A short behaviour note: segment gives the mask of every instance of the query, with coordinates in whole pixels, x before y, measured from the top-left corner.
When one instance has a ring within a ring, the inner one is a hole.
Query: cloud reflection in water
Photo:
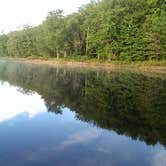
[[[12,86],[10,86],[10,84],[6,82],[0,84],[0,104],[1,108],[0,113],[0,123],[6,121],[10,120],[23,113],[28,113],[29,118],[33,118],[34,117],[38,114],[47,110],[43,99],[36,93],[35,92],[30,95],[26,94],[24,94],[17,89],[19,88]]]

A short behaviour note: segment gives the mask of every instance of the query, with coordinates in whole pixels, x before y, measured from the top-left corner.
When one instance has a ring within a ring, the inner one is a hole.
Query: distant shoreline
[[[20,62],[34,64],[38,65],[42,65],[61,66],[85,68],[102,69],[119,69],[117,68],[123,69],[138,70],[152,72],[159,72],[166,73],[166,61],[151,61],[135,62],[115,61],[109,62],[89,61],[68,60],[62,59],[54,59],[48,58],[50,59],[34,58],[4,58],[0,57],[0,60],[15,61]]]

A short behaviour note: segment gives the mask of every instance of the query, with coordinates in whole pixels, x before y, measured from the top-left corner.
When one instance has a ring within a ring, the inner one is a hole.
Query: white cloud
[[[153,159],[152,164],[154,166],[166,166],[166,149],[165,151],[164,149],[156,153]]]
[[[62,143],[59,148],[62,149],[66,148],[67,147],[75,144],[79,144],[85,142],[87,142],[93,140],[97,138],[101,135],[101,130],[97,129],[87,129],[89,130],[84,130],[77,133],[75,133],[71,135],[63,142]]]
[[[47,111],[46,107],[43,100],[37,93],[34,93],[31,95],[22,94],[22,93],[18,91],[16,87],[12,87],[7,83],[2,84],[4,85],[0,85],[0,123],[5,121],[10,120],[23,113],[28,113],[30,119],[31,118],[35,117],[39,113]]]
[[[80,131],[76,133],[74,133],[68,137],[63,142],[58,145],[59,144],[53,145],[49,145],[41,147],[32,153],[28,154],[25,155],[26,160],[32,161],[43,160],[48,160],[48,154],[56,154],[56,152],[58,153],[62,150],[66,150],[64,149],[69,148],[74,145],[85,143],[89,141],[93,141],[99,137],[102,133],[102,130],[100,130],[95,128],[91,128],[89,129],[85,129]]]
[[[77,11],[77,10],[80,6],[89,2],[91,1],[89,0],[74,0],[68,1],[70,0],[0,0],[0,31],[4,30],[4,32],[8,32],[12,30],[16,30],[19,27],[26,24],[34,25],[38,25],[39,24],[44,20],[50,10],[63,9],[66,14],[73,13],[71,12]]]

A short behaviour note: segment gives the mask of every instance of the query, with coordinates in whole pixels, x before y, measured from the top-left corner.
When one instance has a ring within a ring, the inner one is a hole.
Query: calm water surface
[[[134,72],[117,70],[107,71],[83,70],[77,69],[55,68],[44,66],[36,66],[12,62],[1,61],[0,64],[0,165],[3,166],[96,166],[166,166],[166,76],[158,74],[146,74]]]

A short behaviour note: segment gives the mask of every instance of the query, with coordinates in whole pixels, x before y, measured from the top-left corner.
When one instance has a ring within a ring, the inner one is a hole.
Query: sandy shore
[[[165,73],[166,75],[166,66],[160,66],[146,65],[148,66],[131,64],[130,65],[126,64],[114,64],[108,63],[90,62],[80,62],[74,61],[56,60],[46,60],[36,59],[18,58],[8,58],[2,59],[1,57],[0,61],[1,60],[17,61],[20,62],[27,63],[39,65],[43,64],[47,65],[56,66],[76,67],[82,68],[105,69],[103,70],[116,69],[121,69],[138,70],[152,72],[156,72]]]

